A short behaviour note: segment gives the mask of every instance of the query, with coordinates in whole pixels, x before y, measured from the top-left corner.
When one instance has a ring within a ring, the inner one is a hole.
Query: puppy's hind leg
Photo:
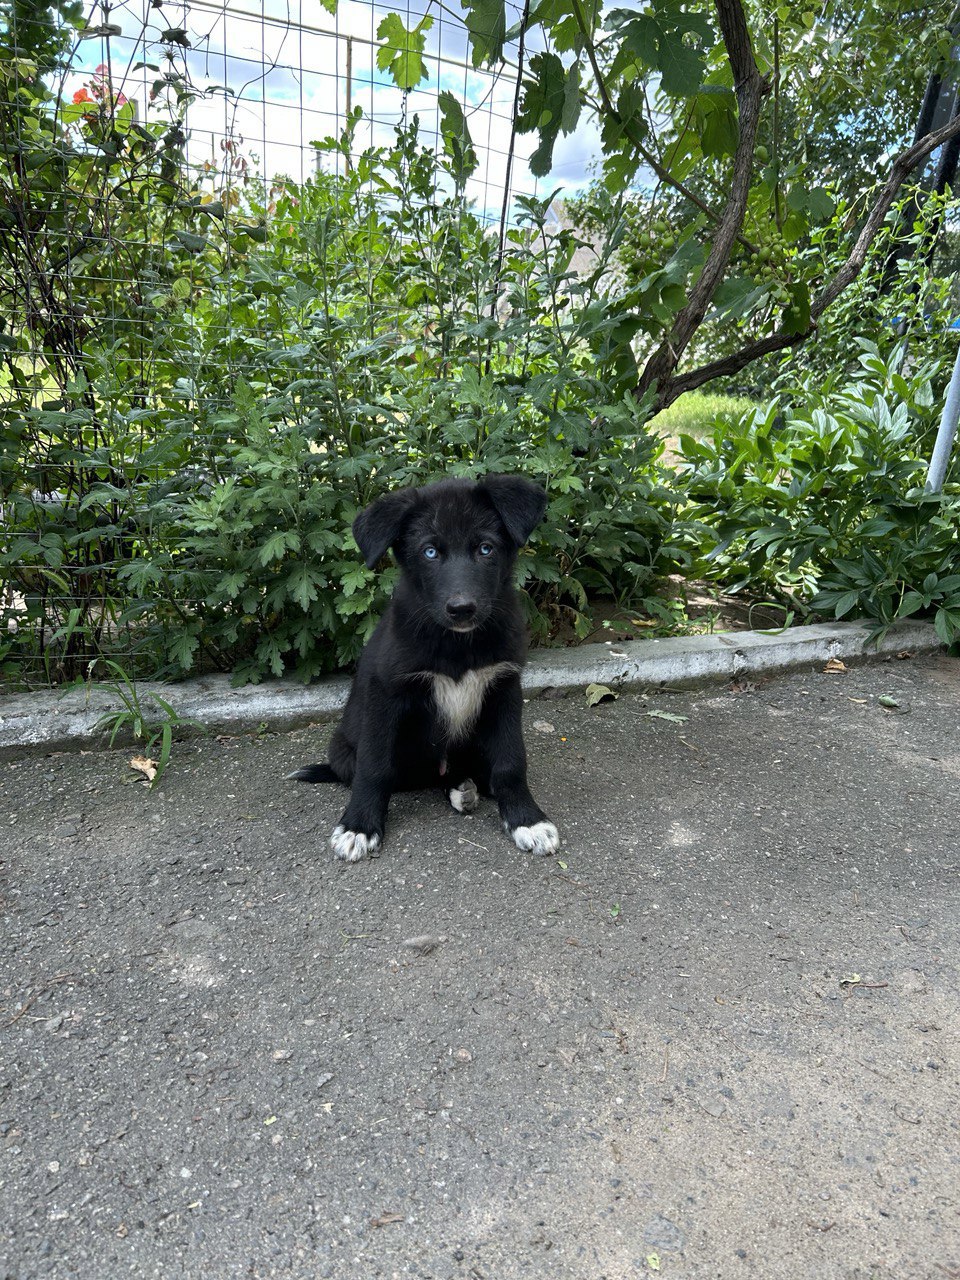
[[[332,738],[328,752],[329,763],[319,763],[303,766],[286,775],[286,780],[293,780],[312,784],[321,783],[339,783],[349,786],[352,782],[355,770],[356,756],[355,750],[346,740],[338,729]]]
[[[451,805],[458,813],[472,813],[477,809],[479,802],[479,792],[476,784],[471,778],[467,778],[457,786],[449,789],[448,796]]]

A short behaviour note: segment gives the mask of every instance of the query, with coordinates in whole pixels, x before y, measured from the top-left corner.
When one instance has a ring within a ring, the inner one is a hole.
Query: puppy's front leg
[[[395,777],[394,755],[396,728],[392,719],[386,716],[375,726],[365,722],[356,754],[356,765],[349,804],[331,836],[331,846],[337,858],[349,862],[356,862],[377,849],[383,839],[388,805]]]
[[[528,786],[526,756],[522,732],[522,697],[519,676],[512,676],[498,687],[494,696],[488,699],[477,726],[477,736],[490,768],[490,788],[497,801],[504,826],[519,849],[545,855],[555,853],[560,845],[558,831],[533,799]]]

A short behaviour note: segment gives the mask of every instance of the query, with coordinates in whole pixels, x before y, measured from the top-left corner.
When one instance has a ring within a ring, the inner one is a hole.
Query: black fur
[[[394,596],[362,654],[343,718],[330,743],[328,764],[308,765],[289,776],[305,782],[340,781],[353,790],[332,842],[339,855],[353,861],[383,839],[389,798],[393,790],[443,785],[449,791],[469,779],[496,798],[504,824],[522,847],[550,851],[557,846],[553,827],[539,844],[523,844],[526,830],[547,820],[528,790],[521,724],[522,699],[519,674],[526,652],[525,629],[512,579],[517,552],[546,511],[545,491],[520,476],[490,476],[480,481],[452,480],[386,495],[356,516],[353,534],[368,566],[373,567],[391,547],[402,571]],[[477,702],[475,720],[452,732],[438,705],[434,676],[446,677],[452,698],[478,678],[469,674],[494,666],[498,670]],[[336,839],[341,831],[365,837],[357,852]]]

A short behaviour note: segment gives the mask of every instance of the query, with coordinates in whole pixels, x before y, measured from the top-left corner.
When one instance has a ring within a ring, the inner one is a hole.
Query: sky
[[[435,142],[438,123],[437,92],[449,89],[463,105],[480,164],[466,191],[481,210],[498,217],[503,199],[516,79],[516,47],[506,49],[510,64],[495,74],[472,68],[458,0],[443,0],[444,9],[429,0],[363,0],[341,0],[336,17],[329,15],[319,0],[193,0],[188,4],[165,0],[159,9],[146,0],[124,0],[111,6],[109,21],[122,29],[108,37],[115,86],[136,101],[142,118],[155,72],[134,67],[143,61],[164,65],[164,48],[172,48],[178,69],[186,69],[195,87],[213,90],[189,107],[190,158],[222,162],[221,141],[227,136],[241,140],[244,155],[254,158],[267,180],[282,173],[301,180],[317,163],[312,141],[341,133],[348,105],[361,106],[364,115],[354,148],[391,143],[404,111],[419,115],[424,141]],[[549,194],[559,187],[570,195],[590,180],[589,166],[600,150],[594,126],[586,121],[571,136],[558,138],[551,175],[537,180],[530,173],[527,160],[537,144],[536,134],[516,137],[511,186],[513,194]],[[385,14],[397,11],[409,28],[428,10],[434,20],[426,44],[427,79],[405,97],[388,75],[376,69],[377,29]],[[89,71],[107,60],[107,37],[98,34],[80,42],[77,66]],[[184,27],[190,40],[190,50],[160,43],[162,31]],[[103,20],[98,5],[92,5],[88,24],[94,28]],[[84,82],[79,70],[65,86],[69,95]],[[527,44],[528,56],[538,48],[533,35]],[[348,93],[347,54],[353,63]],[[519,15],[508,8],[508,25]]]

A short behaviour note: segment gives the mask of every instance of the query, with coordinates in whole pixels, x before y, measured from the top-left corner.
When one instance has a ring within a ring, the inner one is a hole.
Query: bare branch
[[[734,245],[743,224],[751,185],[753,157],[762,99],[770,86],[757,69],[744,10],[739,0],[715,0],[721,32],[733,74],[739,117],[739,139],[734,157],[729,196],[713,238],[707,261],[684,307],[675,318],[671,331],[647,362],[639,381],[636,394],[641,395],[652,386],[666,388],[687,346],[702,323],[715,291],[725,274]]]
[[[669,376],[658,383],[655,412],[665,408],[685,392],[696,388],[718,377],[734,374],[759,358],[801,343],[815,331],[817,320],[857,278],[862,270],[870,248],[883,226],[886,217],[901,187],[918,164],[944,143],[960,135],[960,117],[956,117],[937,130],[922,137],[898,156],[846,260],[811,305],[811,323],[808,329],[798,334],[780,331],[751,343],[731,355],[676,376]],[[640,392],[650,383],[641,380]],[[653,357],[644,371],[644,378],[652,362]]]
[[[722,217],[681,181],[675,177],[644,144],[629,120],[624,122],[610,96],[596,54],[596,47],[586,23],[579,0],[573,0],[573,9],[588,58],[597,84],[603,111],[622,126],[627,137],[644,163],[652,170],[659,179],[682,195],[697,208],[713,223],[719,225]],[[738,235],[738,239],[750,253],[756,252],[756,247]]]
[[[857,277],[862,269],[871,244],[879,232],[899,190],[917,164],[945,142],[960,134],[960,117],[956,117],[939,129],[921,138],[898,157],[845,263],[811,306],[811,316],[815,321]]]
[[[813,329],[802,333],[786,334],[781,331],[746,346],[730,355],[675,377],[668,382],[662,393],[657,395],[654,412],[658,412],[667,407],[687,391],[691,391],[717,378],[731,376],[759,358],[802,343]]]

